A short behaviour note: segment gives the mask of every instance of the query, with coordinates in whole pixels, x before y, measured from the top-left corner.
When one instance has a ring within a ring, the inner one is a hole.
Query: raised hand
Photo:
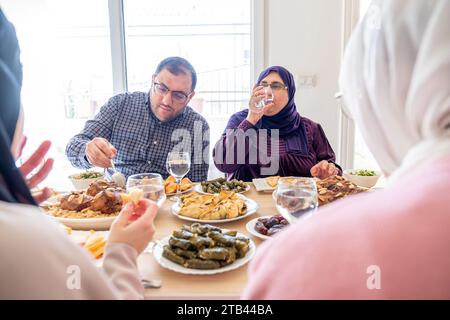
[[[44,141],[32,155],[19,168],[29,188],[31,189],[35,187],[39,184],[47,177],[53,166],[53,159],[50,158],[45,160],[45,157],[51,146],[51,141]],[[50,197],[52,193],[52,190],[46,187],[37,193],[32,195],[37,203],[44,201]],[[19,156],[21,155],[24,148],[26,144],[27,139],[28,138],[24,137],[20,147]],[[38,169],[36,173],[32,175],[30,174],[36,169]]]

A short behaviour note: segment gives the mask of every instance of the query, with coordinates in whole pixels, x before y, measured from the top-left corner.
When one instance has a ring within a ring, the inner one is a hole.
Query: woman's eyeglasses
[[[264,82],[262,82],[258,85],[265,87],[270,86],[270,88],[274,91],[278,91],[288,89],[288,87],[283,84],[279,82],[275,82],[268,84],[270,83]]]
[[[161,83],[154,81],[153,86],[155,94],[156,93],[162,96],[164,96],[170,92],[171,94],[172,99],[178,103],[185,103],[191,93],[187,94],[181,91],[173,91],[168,88],[168,87]]]

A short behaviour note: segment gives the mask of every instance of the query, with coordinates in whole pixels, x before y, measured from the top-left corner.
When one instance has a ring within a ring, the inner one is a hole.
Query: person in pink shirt
[[[153,222],[157,212],[156,204],[148,200],[142,200],[136,205],[130,203],[124,206],[111,228],[104,254],[102,269],[95,266],[92,257],[87,251],[70,239],[58,224],[37,207],[37,203],[47,198],[51,191],[45,188],[42,193],[33,198],[29,188],[41,182],[51,169],[53,161],[49,160],[31,177],[29,173],[38,168],[50,147],[50,141],[44,142],[27,162],[19,168],[15,162],[25,144],[23,133],[24,117],[20,102],[20,93],[22,82],[22,66],[19,59],[20,53],[14,29],[0,8],[0,197],[0,299],[143,299],[144,290],[137,266],[137,257],[147,246],[155,231]]]
[[[356,28],[347,46],[340,77],[340,84],[345,103],[359,127],[368,145],[389,180],[386,189],[350,197],[325,206],[309,219],[299,221],[259,247],[258,252],[249,268],[249,281],[242,295],[243,299],[450,299],[450,41],[450,0],[410,0],[406,1],[373,1],[365,17]]]

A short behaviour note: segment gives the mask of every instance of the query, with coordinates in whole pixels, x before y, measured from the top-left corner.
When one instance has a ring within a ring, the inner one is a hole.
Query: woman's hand
[[[246,120],[250,122],[250,123],[254,125],[263,117],[265,109],[270,108],[273,104],[274,103],[270,103],[264,106],[262,109],[258,110],[255,109],[255,105],[260,101],[265,98],[265,91],[263,86],[255,86],[252,91],[252,95],[249,101],[249,111]]]
[[[44,141],[38,148],[31,156],[28,160],[23,163],[19,168],[27,184],[30,189],[34,188],[46,178],[51,170],[53,165],[54,160],[50,158],[44,161],[46,155],[49,150],[51,145],[51,141]],[[37,193],[33,194],[34,200],[38,203],[42,202],[49,198],[52,194],[52,190],[46,187]],[[19,156],[21,155],[26,143],[27,139],[28,138],[24,137],[20,147]],[[29,176],[32,171],[38,168],[37,172],[33,175]]]
[[[111,227],[108,241],[111,243],[125,243],[136,249],[139,254],[145,249],[155,233],[154,220],[157,214],[158,208],[155,202],[145,199],[141,199],[136,206],[131,202],[126,204],[122,209],[119,215],[114,222]]]
[[[325,160],[322,160],[311,168],[310,172],[313,177],[316,177],[320,179],[325,179],[331,176],[338,174],[338,170],[336,166],[332,163],[329,162]]]

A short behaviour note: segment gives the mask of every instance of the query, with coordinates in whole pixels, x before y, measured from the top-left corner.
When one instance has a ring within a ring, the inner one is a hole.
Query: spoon
[[[112,176],[111,177],[112,181],[114,182],[120,187],[124,188],[126,184],[126,179],[124,175],[118,171],[116,169],[113,160],[111,159],[112,168],[114,172]]]

